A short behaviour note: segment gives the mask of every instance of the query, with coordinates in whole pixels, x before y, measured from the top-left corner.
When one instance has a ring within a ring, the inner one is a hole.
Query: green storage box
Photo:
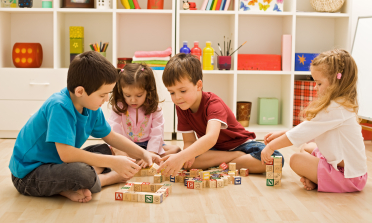
[[[70,39],[70,54],[79,54],[84,52],[84,39]]]
[[[258,124],[261,125],[278,125],[279,107],[279,103],[277,98],[258,98]]]

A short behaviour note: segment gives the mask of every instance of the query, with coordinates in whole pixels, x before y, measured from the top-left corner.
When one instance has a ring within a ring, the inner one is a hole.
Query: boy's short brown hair
[[[180,82],[182,78],[186,78],[195,85],[200,79],[201,81],[203,77],[200,60],[193,55],[189,54],[179,53],[172,57],[167,64],[163,73],[162,79],[165,86],[167,87],[175,85],[176,81]]]
[[[80,86],[84,87],[85,90],[88,95],[98,90],[102,85],[116,83],[118,78],[118,74],[116,69],[107,59],[97,52],[93,51],[89,51],[78,55],[75,58],[71,63],[69,67],[67,81],[67,89],[74,94],[76,87]]]

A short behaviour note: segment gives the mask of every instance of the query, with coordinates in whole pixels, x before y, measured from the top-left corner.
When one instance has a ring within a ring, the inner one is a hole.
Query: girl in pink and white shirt
[[[180,147],[173,145],[164,145],[164,120],[162,111],[159,106],[159,98],[157,92],[155,78],[151,68],[146,65],[138,64],[128,64],[119,72],[119,78],[111,96],[110,101],[113,111],[108,121],[111,126],[113,131],[123,135],[138,145],[150,152],[163,156],[170,154],[180,152]],[[127,155],[122,152],[113,148],[113,153],[120,155]],[[144,168],[146,163],[139,159],[138,164]]]

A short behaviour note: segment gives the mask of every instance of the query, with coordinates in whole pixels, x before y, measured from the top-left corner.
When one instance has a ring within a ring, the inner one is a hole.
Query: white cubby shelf
[[[199,45],[203,50],[206,41],[212,41],[212,47],[219,53],[218,42],[223,49],[224,36],[230,39],[233,51],[246,41],[248,42],[232,56],[232,70],[217,70],[216,57],[214,70],[203,71],[204,90],[213,92],[222,98],[235,114],[237,101],[252,101],[252,107],[249,131],[255,131],[259,140],[268,132],[290,129],[293,123],[293,96],[294,80],[309,78],[310,72],[294,71],[295,53],[318,53],[335,48],[350,50],[351,16],[351,1],[346,1],[339,13],[316,13],[308,0],[284,0],[283,12],[239,11],[240,0],[232,0],[229,9],[225,11],[182,10],[182,0],[164,0],[164,10],[147,10],[147,0],[138,0],[141,9],[137,10],[124,9],[119,0],[112,0],[110,9],[62,8],[62,0],[53,0],[53,8],[41,8],[41,0],[34,0],[33,8],[0,8],[0,89],[6,89],[0,97],[1,113],[5,112],[10,116],[0,118],[0,137],[14,137],[36,108],[53,92],[57,92],[65,85],[69,63],[69,26],[84,26],[84,51],[90,50],[89,44],[101,41],[109,43],[106,58],[116,67],[118,57],[133,57],[135,51],[164,50],[171,46],[173,50],[172,56],[180,51],[183,41],[188,41],[188,46],[192,49],[194,41],[199,41]],[[281,54],[281,37],[285,34],[292,34],[292,62],[290,71],[237,70],[238,54]],[[14,67],[11,57],[13,44],[17,42],[37,42],[42,44],[44,59],[40,69],[19,69]],[[257,103],[258,97],[277,97],[280,102],[279,125],[257,125]],[[173,105],[161,78],[162,71],[155,71],[160,98],[165,101],[163,105],[166,121],[166,137],[168,140],[173,129]],[[29,105],[27,112],[17,115],[17,111],[26,100]],[[194,0],[199,10],[204,0]],[[26,81],[23,86],[17,87],[19,80]],[[18,118],[27,113],[27,117]],[[14,122],[16,127],[9,127]]]

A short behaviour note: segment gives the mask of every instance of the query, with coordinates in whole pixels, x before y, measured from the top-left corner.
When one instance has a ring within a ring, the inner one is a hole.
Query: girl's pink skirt
[[[351,192],[361,191],[366,184],[368,175],[367,173],[362,176],[357,177],[353,178],[344,178],[344,167],[338,167],[339,171],[335,170],[331,164],[329,164],[325,158],[320,152],[318,148],[317,148],[310,154],[320,159],[318,165],[318,172],[317,170],[318,178],[318,192],[332,192],[336,193]]]

